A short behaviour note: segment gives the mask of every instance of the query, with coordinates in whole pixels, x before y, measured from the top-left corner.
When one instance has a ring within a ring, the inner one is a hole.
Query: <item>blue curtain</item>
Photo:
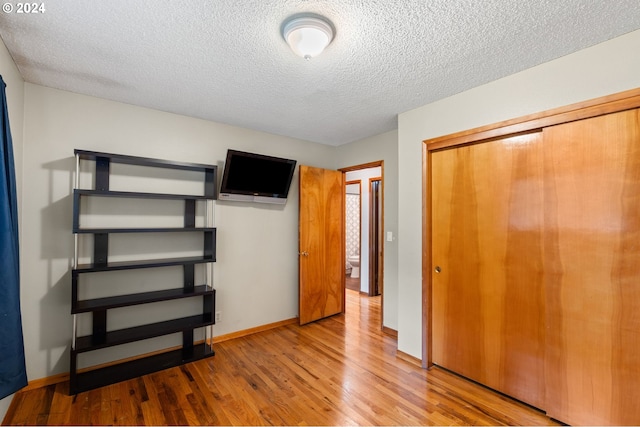
[[[6,98],[6,84],[0,75],[0,98],[1,103],[0,124],[0,399],[12,394],[27,385],[20,305],[20,286],[17,202],[15,174],[13,156],[12,139],[10,130]]]

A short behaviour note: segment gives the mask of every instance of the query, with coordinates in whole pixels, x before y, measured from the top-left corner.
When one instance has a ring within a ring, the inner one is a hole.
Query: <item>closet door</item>
[[[432,362],[538,407],[544,405],[544,351],[543,220],[543,175],[542,134],[538,132],[431,153],[431,225],[432,247],[431,255],[432,299]]]
[[[547,399],[545,407],[549,416],[570,424],[633,424],[640,425],[640,115],[637,109],[551,127],[544,130],[545,198],[545,268],[547,323],[546,348],[546,371]]]

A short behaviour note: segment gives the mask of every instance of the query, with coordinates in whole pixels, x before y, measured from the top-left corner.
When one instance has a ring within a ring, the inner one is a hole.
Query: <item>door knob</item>
[[[307,253],[309,252],[304,251],[303,252],[299,252],[299,255],[306,256],[310,255]]]
[[[440,273],[441,272],[441,268],[440,266],[436,266],[434,270],[436,273]]]

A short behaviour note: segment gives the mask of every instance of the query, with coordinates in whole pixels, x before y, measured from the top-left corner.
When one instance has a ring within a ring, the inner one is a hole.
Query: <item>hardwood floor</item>
[[[360,278],[351,278],[350,276],[346,276],[345,279],[345,287],[352,290],[360,292]]]
[[[291,325],[216,344],[216,357],[72,396],[68,396],[68,382],[16,394],[5,419],[8,425],[347,425],[547,425],[556,424],[541,412],[438,368],[427,371],[396,357],[396,340],[380,332],[380,297],[370,298],[348,290],[346,313],[303,326]]]

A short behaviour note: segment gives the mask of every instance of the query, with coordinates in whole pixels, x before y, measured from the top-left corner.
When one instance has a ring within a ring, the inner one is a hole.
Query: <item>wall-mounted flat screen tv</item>
[[[287,199],[296,164],[294,160],[228,149],[219,196],[219,200],[245,201],[266,203],[285,204]]]

